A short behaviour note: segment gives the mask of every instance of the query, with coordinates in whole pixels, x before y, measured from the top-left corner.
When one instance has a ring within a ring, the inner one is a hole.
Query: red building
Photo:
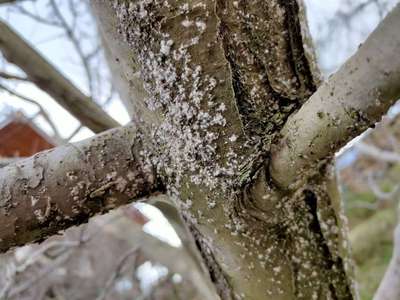
[[[0,123],[0,159],[3,158],[28,157],[38,152],[55,147],[57,143],[54,140],[38,127],[28,118],[20,112],[17,112],[10,115],[4,122]]]

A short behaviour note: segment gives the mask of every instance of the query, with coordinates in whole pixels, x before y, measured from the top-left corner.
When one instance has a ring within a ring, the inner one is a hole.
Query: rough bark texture
[[[303,48],[307,40],[302,7],[295,1],[255,1],[250,4],[245,1],[134,1],[106,1],[96,0],[93,4],[110,52],[130,86],[129,92],[138,125],[144,133],[143,142],[146,148],[143,153],[158,171],[171,194],[175,199],[195,239],[214,283],[222,299],[352,299],[352,282],[346,271],[349,267],[345,240],[339,215],[339,200],[328,162],[323,164],[315,175],[293,193],[282,192],[272,184],[268,169],[270,146],[277,138],[288,117],[299,108],[316,89],[318,82],[309,48]]]
[[[10,62],[15,64],[25,72],[29,80],[51,96],[58,103],[74,116],[85,126],[97,133],[119,126],[119,123],[112,118],[98,105],[89,97],[85,95],[67,79],[23,39],[3,22],[0,19],[0,50],[6,59]]]
[[[12,247],[23,245],[30,242],[39,241],[72,225],[76,225],[87,221],[89,217],[99,213],[103,213],[113,208],[140,198],[148,196],[157,191],[156,177],[153,171],[144,166],[139,157],[140,145],[137,138],[136,130],[130,126],[116,129],[76,144],[70,144],[37,154],[31,158],[22,160],[0,169],[0,251],[3,252]]]

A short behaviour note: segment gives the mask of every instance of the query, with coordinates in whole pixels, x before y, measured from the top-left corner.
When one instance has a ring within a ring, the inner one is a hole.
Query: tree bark
[[[131,126],[115,129],[76,144],[70,144],[37,154],[31,158],[21,160],[0,169],[0,234],[0,251],[4,252],[13,247],[40,240],[52,235],[65,228],[85,222],[92,216],[157,192],[157,185],[154,171],[146,166],[139,157],[140,143],[134,143],[138,141],[136,130]]]

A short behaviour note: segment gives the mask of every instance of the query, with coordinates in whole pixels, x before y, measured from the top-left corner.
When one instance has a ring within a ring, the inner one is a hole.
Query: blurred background
[[[204,283],[196,279],[201,270],[191,252],[179,225],[167,221],[160,211],[148,201],[119,209],[107,215],[95,218],[86,225],[68,230],[64,235],[52,238],[42,244],[23,247],[0,256],[0,299],[203,299],[199,289],[204,288]],[[397,210],[400,191],[400,105],[395,104],[377,127],[368,131],[348,144],[336,156],[336,166],[345,213],[348,218],[349,232],[356,268],[356,277],[363,300],[372,299],[391,257],[393,246],[393,231],[398,221]],[[129,121],[129,117],[114,88],[101,45],[94,18],[91,14],[89,0],[24,0],[0,5],[0,18],[23,37],[74,84],[123,125]],[[54,101],[49,95],[27,80],[23,71],[6,61],[0,54],[0,168],[12,161],[52,147],[90,137],[93,133]],[[322,75],[325,79],[350,57],[397,1],[391,0],[306,0],[308,19]]]

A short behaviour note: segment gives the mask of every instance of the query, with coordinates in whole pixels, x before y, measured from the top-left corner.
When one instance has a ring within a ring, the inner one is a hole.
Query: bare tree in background
[[[400,96],[400,60],[397,55],[400,44],[400,5],[396,6],[352,57],[324,83],[320,84],[302,1],[200,1],[196,2],[144,0],[136,1],[110,1],[94,0],[93,5],[115,84],[132,117],[132,124],[111,130],[79,143],[66,145],[0,169],[1,210],[0,219],[0,247],[2,251],[46,238],[65,228],[85,222],[92,216],[133,201],[141,201],[155,195],[166,194],[170,205],[177,206],[185,228],[189,229],[189,241],[194,240],[204,268],[205,287],[212,283],[221,299],[356,299],[352,278],[347,239],[340,208],[340,202],[331,163],[335,151],[377,121]],[[110,117],[60,74],[3,22],[0,27],[0,48],[7,60],[19,66],[28,78],[88,125],[114,126]],[[210,293],[204,296],[211,299],[215,296]]]
[[[44,1],[9,1],[13,4],[8,9],[10,14],[19,14],[33,20],[38,24],[52,29],[54,36],[50,36],[45,42],[50,42],[57,39],[64,39],[66,43],[71,45],[73,52],[69,60],[78,65],[82,69],[85,92],[82,92],[60,73],[55,67],[50,64],[35,50],[30,47],[24,40],[8,29],[6,25],[2,26],[1,32],[2,38],[13,42],[3,46],[2,51],[5,58],[9,61],[18,60],[16,64],[25,74],[15,73],[13,67],[10,74],[9,68],[10,64],[5,64],[0,74],[0,79],[7,79],[0,82],[1,89],[24,101],[37,106],[38,110],[38,116],[44,117],[45,121],[50,125],[56,139],[61,143],[69,140],[84,126],[97,133],[120,125],[116,121],[110,118],[100,107],[106,105],[115,98],[114,89],[110,79],[110,75],[105,65],[104,55],[100,45],[101,41],[87,1],[77,1],[73,0],[55,1],[48,1],[46,6]],[[36,99],[19,93],[14,89],[21,83],[32,83],[49,95],[80,121],[82,125],[72,131],[71,135],[64,140],[60,135],[59,130],[52,117],[48,115]],[[24,61],[26,57],[30,57],[29,62]],[[31,3],[28,10],[26,3]],[[98,116],[102,116],[101,120]]]

